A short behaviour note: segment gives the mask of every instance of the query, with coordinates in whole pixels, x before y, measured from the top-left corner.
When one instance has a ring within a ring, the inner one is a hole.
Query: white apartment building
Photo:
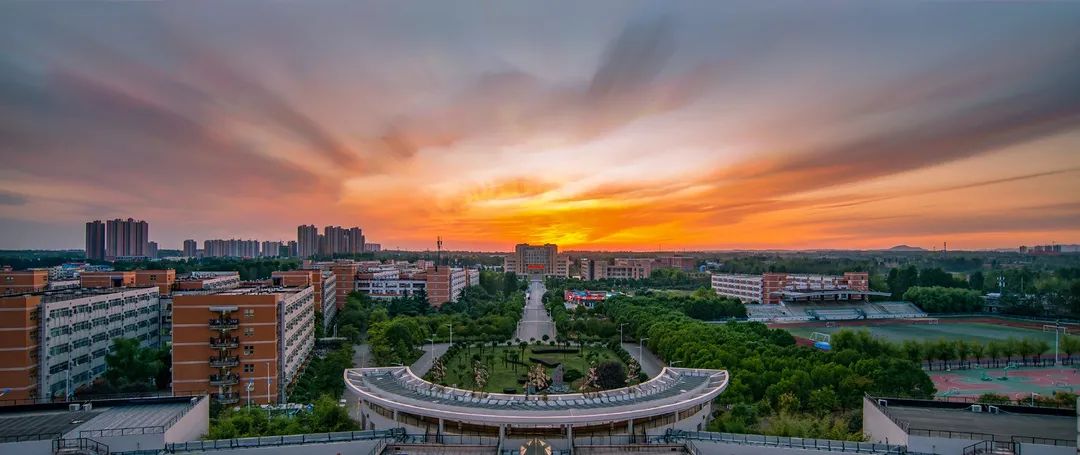
[[[39,379],[38,388],[42,396],[64,396],[90,384],[106,370],[105,356],[110,351],[113,338],[125,338],[138,339],[143,347],[156,347],[159,343],[159,294],[157,286],[142,288],[78,289],[41,295],[41,330],[43,341],[39,348]]]
[[[745,303],[762,303],[763,287],[763,275],[735,274],[713,274],[711,277],[712,287],[719,295],[738,299]]]
[[[302,366],[314,347],[314,329],[315,325],[314,298],[314,289],[311,285],[295,292],[290,289],[280,295],[278,314],[283,316],[278,318],[279,347],[280,351],[279,356],[283,364],[279,395],[285,398],[285,388],[295,380],[299,373]],[[273,290],[266,290],[263,292],[276,292]]]
[[[356,291],[366,294],[377,300],[386,300],[411,295],[427,288],[427,282],[425,277],[405,273],[393,268],[385,268],[381,269],[372,269],[359,273],[356,282]]]
[[[337,303],[337,275],[331,271],[321,271],[322,286],[321,293],[322,302],[320,302],[323,319],[323,323],[324,333],[329,333],[338,312]]]

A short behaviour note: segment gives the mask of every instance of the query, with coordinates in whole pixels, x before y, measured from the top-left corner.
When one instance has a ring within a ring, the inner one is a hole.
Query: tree
[[[587,371],[583,381],[579,387],[579,391],[583,393],[593,392],[601,389],[598,382],[599,376],[596,365],[593,363]]]
[[[478,361],[474,361],[473,366],[473,380],[477,390],[482,392],[486,385],[490,374],[485,365]]]
[[[111,352],[106,354],[106,370],[104,376],[108,385],[112,387],[116,392],[132,392],[149,391],[154,389],[153,383],[160,374],[161,370],[166,369],[158,349],[140,347],[138,339],[122,338],[114,338]]]
[[[541,364],[535,362],[528,372],[527,385],[532,386],[535,391],[538,392],[546,389],[550,383],[550,380],[547,374],[546,368]]]
[[[627,363],[626,385],[629,386],[635,385],[639,383],[640,367],[637,361],[631,358]]]
[[[997,340],[992,340],[986,344],[986,353],[989,358],[992,359],[992,364],[995,368],[998,363],[998,359],[1003,355],[1004,351],[1003,343]]]
[[[599,364],[597,368],[598,379],[597,382],[601,389],[612,389],[622,387],[626,384],[627,378],[626,372],[622,363],[615,361],[606,361]]]
[[[810,394],[809,407],[814,411],[822,414],[831,412],[838,408],[840,404],[836,393],[830,388],[823,388],[812,391]]]
[[[1025,338],[1020,340],[1017,344],[1017,352],[1022,358],[1021,364],[1023,365],[1027,363],[1027,357],[1034,355],[1036,351],[1036,347],[1034,343],[1029,340]]]
[[[969,345],[969,352],[974,358],[977,365],[980,364],[981,360],[984,356],[987,351],[987,346],[978,342],[974,342]]]
[[[446,368],[442,357],[440,357],[435,360],[429,373],[432,382],[438,384],[442,384],[446,376]]]
[[[975,290],[979,292],[983,292],[985,283],[985,276],[981,271],[977,271],[968,276],[968,285],[970,289]]]
[[[1006,355],[1006,362],[1011,364],[1011,357],[1019,351],[1019,341],[1012,337],[1008,337],[1001,345],[1001,349],[1002,355]]]

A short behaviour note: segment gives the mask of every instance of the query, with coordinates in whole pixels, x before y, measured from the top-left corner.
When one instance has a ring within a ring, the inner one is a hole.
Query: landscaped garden
[[[623,358],[627,354],[616,352],[605,344],[563,345],[514,343],[497,345],[472,343],[468,344],[457,344],[440,359],[444,376],[439,381],[438,373],[429,372],[426,379],[445,385],[464,389],[503,393],[524,393],[532,368],[534,376],[542,369],[550,383],[555,368],[561,364],[563,368],[563,379],[570,393],[578,392],[592,365],[597,367],[596,389],[608,389],[626,386],[627,366]],[[477,370],[483,370],[482,377],[478,388]]]

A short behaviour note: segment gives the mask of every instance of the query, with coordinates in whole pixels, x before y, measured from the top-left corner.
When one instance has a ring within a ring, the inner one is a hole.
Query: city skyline
[[[175,250],[187,239],[295,240],[297,225],[357,226],[387,248],[432,249],[438,235],[454,250],[510,251],[516,243],[556,243],[564,250],[879,249],[901,244],[962,250],[1080,243],[1080,73],[1079,4],[893,3],[856,8],[844,3],[806,4],[604,2],[539,4],[258,4],[237,2],[206,9],[182,4],[4,4],[0,18],[0,191],[0,249],[83,248],[87,221],[134,218],[154,225],[149,240]]]

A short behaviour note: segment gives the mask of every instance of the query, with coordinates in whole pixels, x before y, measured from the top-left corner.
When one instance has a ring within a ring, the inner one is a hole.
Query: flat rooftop
[[[80,433],[85,431],[108,430],[161,427],[162,431],[191,408],[194,404],[191,397],[169,397],[165,398],[154,398],[93,401],[91,410],[70,411],[67,403],[56,403],[21,405],[0,407],[0,442],[17,438],[28,440],[56,438],[59,434],[68,437],[79,437]]]
[[[17,293],[3,295],[3,297],[41,296],[42,302],[49,303],[76,299],[101,295],[116,294],[126,292],[150,289],[158,290],[157,285],[148,285],[146,286],[114,287],[110,288],[67,288]]]
[[[994,435],[998,440],[1009,440],[1014,436],[1068,440],[1076,441],[1077,416],[1057,415],[1002,411],[996,414],[985,412],[973,412],[965,408],[946,408],[894,405],[890,403],[887,412],[897,420],[908,423],[909,434],[916,434],[921,430],[982,433]]]

